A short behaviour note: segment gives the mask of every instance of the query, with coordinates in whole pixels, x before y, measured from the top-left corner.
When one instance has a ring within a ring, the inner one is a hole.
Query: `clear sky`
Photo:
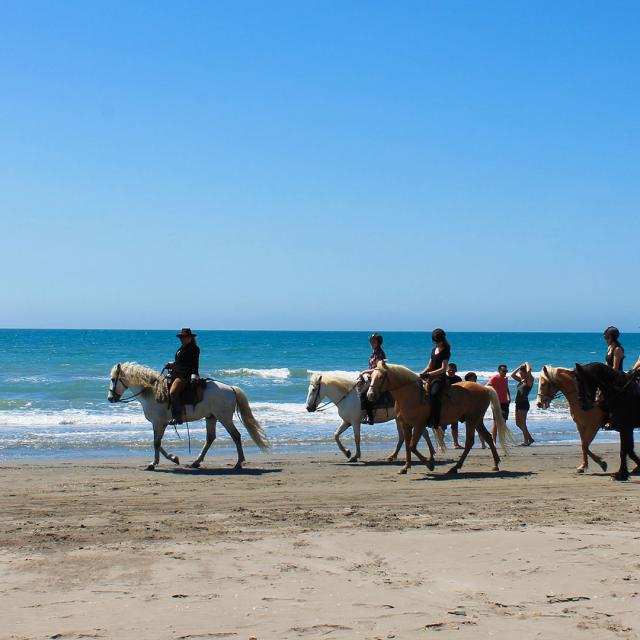
[[[638,281],[640,273],[640,3],[619,1],[389,2],[158,2],[29,2],[5,0],[0,4],[0,213],[3,244],[0,256],[0,327],[33,327],[429,330],[437,325],[453,330],[600,330],[612,322],[628,332],[640,328]]]

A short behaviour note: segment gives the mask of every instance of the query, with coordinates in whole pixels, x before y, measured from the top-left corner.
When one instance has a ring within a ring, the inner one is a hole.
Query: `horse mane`
[[[310,381],[312,385],[317,385],[321,377],[323,382],[336,386],[341,391],[345,393],[349,392],[354,386],[355,380],[342,376],[334,374],[327,374],[317,373],[312,376]]]
[[[376,369],[383,372],[386,370],[393,373],[397,377],[400,384],[416,382],[419,380],[419,376],[413,371],[401,365],[389,363],[385,360],[377,363]]]
[[[150,368],[135,362],[126,362],[119,365],[123,375],[129,385],[133,385],[140,386],[144,388],[154,388],[161,377],[158,372]],[[114,378],[116,373],[117,365],[112,368],[111,377]]]

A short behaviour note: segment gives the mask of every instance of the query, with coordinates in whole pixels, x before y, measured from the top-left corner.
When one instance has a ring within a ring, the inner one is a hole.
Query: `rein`
[[[313,412],[325,412],[332,403],[337,407],[346,399],[357,386],[359,382],[355,381],[357,382],[335,403],[330,399],[321,405],[317,405]],[[315,402],[317,402],[319,397],[322,383],[322,379],[321,375],[318,381],[318,386],[316,391],[316,395]]]

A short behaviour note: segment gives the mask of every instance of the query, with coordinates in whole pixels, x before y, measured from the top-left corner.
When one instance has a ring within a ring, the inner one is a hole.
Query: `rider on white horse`
[[[174,361],[168,363],[165,367],[169,372],[169,392],[172,409],[172,419],[170,424],[174,425],[183,424],[183,408],[181,400],[181,395],[188,385],[199,380],[199,360],[200,350],[195,339],[197,334],[193,333],[190,328],[182,328],[180,333],[175,335],[181,340],[181,346],[176,352]]]
[[[360,395],[361,401],[362,409],[366,411],[366,420],[363,422],[374,425],[374,403],[368,400],[367,396],[367,392],[369,388],[372,371],[376,368],[377,363],[386,359],[386,354],[382,348],[383,336],[378,333],[372,333],[369,339],[372,349],[369,359],[369,368],[359,374],[361,382],[358,387],[358,391]]]

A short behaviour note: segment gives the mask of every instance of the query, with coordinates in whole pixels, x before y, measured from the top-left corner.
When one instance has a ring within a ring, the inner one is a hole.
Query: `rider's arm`
[[[635,365],[634,365],[632,370],[635,371],[640,371],[640,355],[639,357]]]
[[[443,360],[442,362],[442,366],[438,369],[431,371],[428,372],[429,376],[433,378],[437,377],[446,373],[448,365],[448,360]]]
[[[421,377],[426,376],[426,374],[430,372],[432,365],[432,360],[430,359],[427,365],[423,371],[418,375]]]

